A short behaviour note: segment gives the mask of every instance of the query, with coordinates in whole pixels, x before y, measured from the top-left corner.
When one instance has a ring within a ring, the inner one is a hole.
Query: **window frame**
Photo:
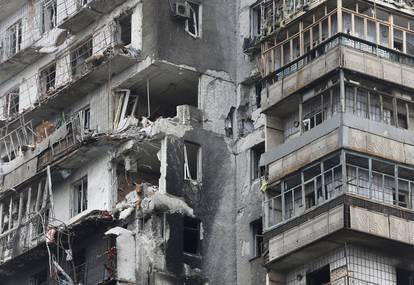
[[[80,214],[88,209],[88,178],[89,177],[85,176],[75,182],[71,185],[72,189],[71,210],[71,217],[74,217]],[[79,201],[79,193],[76,193],[80,190],[81,192],[81,200]],[[81,189],[78,188],[80,185]],[[85,187],[86,184],[86,189]],[[81,201],[80,205],[79,204]]]
[[[202,37],[202,14],[203,8],[201,3],[190,1],[186,1],[186,3],[189,7],[190,11],[190,19],[186,19],[185,22],[185,31],[191,36],[196,39],[198,39]],[[192,15],[196,15],[194,24],[194,28],[195,32],[194,33],[190,31],[190,20],[192,20]],[[197,4],[198,12],[194,10],[193,6]]]

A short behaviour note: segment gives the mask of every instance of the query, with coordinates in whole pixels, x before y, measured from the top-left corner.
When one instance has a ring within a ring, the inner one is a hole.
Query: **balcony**
[[[28,29],[23,23],[29,20],[25,18],[19,20],[5,30],[0,33],[2,43],[2,47],[0,50],[0,78],[4,81],[21,71],[41,57],[43,55],[39,52],[40,48],[34,45],[40,38],[40,36],[37,29]]]
[[[126,0],[63,0],[58,6],[58,26],[60,29],[64,29],[68,30],[72,33],[78,33],[98,19],[103,16],[101,14],[106,14],[125,1]]]

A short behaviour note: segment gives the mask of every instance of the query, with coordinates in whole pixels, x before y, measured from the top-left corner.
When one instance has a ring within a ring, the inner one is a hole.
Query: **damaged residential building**
[[[0,203],[0,283],[6,285],[101,284],[236,284],[236,154],[233,150],[240,126],[236,123],[238,114],[235,54],[245,57],[237,43],[236,16],[228,17],[226,11],[237,11],[237,1],[94,0],[0,0],[0,168],[1,180]],[[261,209],[261,196],[258,190],[255,208]],[[244,256],[243,266],[248,267],[250,256]],[[250,242],[250,229],[243,234]],[[250,147],[245,147],[242,152],[250,154]],[[249,176],[242,179],[251,185]],[[254,129],[246,127],[246,134]]]
[[[405,0],[0,0],[0,285],[111,285],[219,285],[223,284],[264,285],[414,285],[414,2]]]
[[[410,1],[391,0],[361,1],[348,0],[318,1],[270,0],[252,6],[254,34],[245,40],[244,51],[257,60],[261,85],[260,95],[262,111],[266,118],[265,129],[265,153],[261,155],[260,166],[265,168],[261,189],[263,193],[263,264],[266,269],[266,285],[358,284],[371,285],[378,284],[409,285],[414,283],[414,162],[413,158],[414,144],[414,3]]]

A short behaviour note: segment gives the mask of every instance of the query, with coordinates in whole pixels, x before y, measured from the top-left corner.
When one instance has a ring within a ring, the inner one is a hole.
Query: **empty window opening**
[[[405,270],[403,269],[398,268],[396,269],[397,279],[397,285],[414,285],[414,271]]]
[[[73,185],[73,211],[72,216],[74,216],[86,210],[88,205],[88,196],[87,198],[88,193],[87,189],[88,185],[87,181],[87,177],[85,177],[78,182]]]
[[[40,79],[39,77],[41,93],[46,94],[54,91],[55,90],[56,78],[56,63],[53,63],[48,66],[44,68],[40,71]]]
[[[260,144],[256,146],[251,149],[251,162],[252,160],[251,169],[251,176],[253,180],[261,177],[263,173],[263,167],[260,167],[260,160],[261,156],[265,151],[265,145],[264,143],[260,143]]]
[[[330,281],[330,266],[328,265],[325,266],[306,275],[306,285],[317,285],[328,284]]]
[[[183,249],[184,253],[199,255],[201,254],[201,224],[200,220],[193,218],[188,217],[184,217],[183,232]]]
[[[185,29],[187,33],[196,38],[202,37],[201,36],[201,23],[202,9],[201,5],[196,3],[190,2],[185,2],[189,5],[190,13],[190,18],[186,20],[186,25]]]
[[[30,279],[29,284],[32,285],[46,285],[47,283],[47,270],[44,270],[38,273],[33,275]]]
[[[89,69],[86,63],[86,59],[87,59],[91,56],[93,51],[92,46],[92,38],[90,38],[90,39],[80,46],[72,51],[70,57],[71,55],[71,64],[72,76],[76,79],[82,76],[86,73],[87,73]]]
[[[201,181],[201,147],[200,145],[188,142],[185,142],[184,147],[184,179],[186,180]]]
[[[45,0],[42,4],[42,12],[41,16],[42,26],[42,33],[47,32],[51,30],[57,26],[57,0]]]
[[[125,45],[129,45],[131,42],[132,30],[132,26],[131,24],[132,20],[132,16],[133,15],[129,14],[128,15],[121,17],[118,22],[120,31],[120,38],[121,44]]]
[[[6,34],[6,50],[7,56],[11,56],[17,53],[21,50],[22,46],[22,20],[19,20],[14,24],[7,29]]]
[[[262,83],[261,82],[257,82],[255,85],[255,95],[256,103],[256,107],[259,108],[261,107],[261,94],[263,87]]]
[[[251,244],[252,242],[252,256],[254,257],[258,257],[262,255],[263,251],[263,227],[262,220],[261,218],[251,223],[250,224],[251,235],[252,239]]]
[[[85,130],[89,130],[91,126],[90,117],[91,113],[90,115],[90,108],[88,107],[86,108],[82,111],[83,123],[83,127]]]
[[[253,6],[252,6],[250,10],[250,24],[251,36],[252,38],[257,37],[259,37],[261,34],[261,4],[257,4]]]
[[[18,115],[19,111],[19,103],[20,99],[19,92],[19,87],[16,87],[9,91],[5,96],[3,100],[4,108],[3,112],[4,116],[6,119],[10,119]]]

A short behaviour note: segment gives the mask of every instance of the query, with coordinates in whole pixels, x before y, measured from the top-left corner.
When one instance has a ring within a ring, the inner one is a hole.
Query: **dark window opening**
[[[251,28],[251,37],[257,37],[261,35],[261,5],[259,4],[256,5],[251,7]]]
[[[57,26],[57,1],[55,0],[45,0],[42,4],[42,13],[41,17],[42,23],[42,33],[47,32],[51,30],[55,27]]]
[[[5,97],[4,104],[4,117],[8,119],[8,118],[12,118],[18,114],[19,112],[19,103],[20,99],[19,92],[19,87],[17,87],[8,92]]]
[[[192,36],[197,38],[201,36],[201,7],[199,4],[191,2],[186,2],[190,7],[190,19],[186,20],[186,31]]]
[[[262,84],[263,83],[260,82],[256,83],[255,87],[255,91],[256,103],[257,108],[260,108],[261,106],[261,94],[262,90],[263,86],[262,88]]]
[[[397,268],[396,270],[397,276],[397,285],[414,285],[414,272],[402,269]]]
[[[72,76],[76,78],[84,75],[89,70],[86,61],[92,54],[93,50],[92,45],[92,38],[71,52],[71,64]]]
[[[254,147],[251,152],[252,154],[252,178],[253,180],[261,177],[263,173],[264,169],[264,168],[260,166],[260,161],[261,155],[265,153],[265,145],[264,143],[260,143],[260,144]]]
[[[330,266],[328,265],[325,266],[306,275],[306,285],[319,285],[328,284],[330,281]]]
[[[198,181],[201,180],[201,147],[200,145],[188,142],[185,142],[184,147],[184,179],[187,180],[194,180]]]
[[[8,56],[12,56],[17,53],[21,50],[22,40],[22,20],[19,20],[14,24],[7,29],[6,34],[6,42],[7,46],[6,48],[8,55]]]
[[[262,255],[263,251],[263,227],[262,220],[261,218],[251,223],[250,224],[250,228],[252,236],[252,253],[253,257],[258,257]]]
[[[30,279],[29,284],[32,285],[46,285],[47,283],[47,270],[44,270],[38,273],[33,275]]]
[[[83,116],[83,127],[85,130],[89,130],[90,128],[90,108],[89,107],[85,108],[82,112]]]
[[[132,16],[130,13],[129,15],[123,16],[123,17],[119,19],[120,34],[120,38],[121,42],[123,45],[127,45],[131,43],[132,29]]]
[[[200,234],[201,224],[200,220],[192,218],[186,217],[184,217],[183,234],[183,251],[186,253],[194,254],[198,255],[201,254],[201,243]]]
[[[56,76],[56,63],[54,63],[44,68],[40,71],[40,79],[39,77],[40,84],[41,94],[45,94],[49,92],[53,92],[55,90]]]
[[[88,202],[87,187],[88,189],[87,177],[84,178],[78,182],[73,185],[73,212],[72,216],[74,216],[86,210],[87,208]]]

